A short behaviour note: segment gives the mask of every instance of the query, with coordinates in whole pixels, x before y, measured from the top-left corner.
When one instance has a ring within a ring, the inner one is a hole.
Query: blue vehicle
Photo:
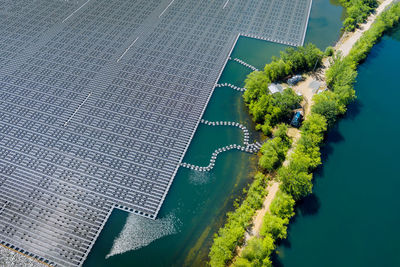
[[[291,125],[298,128],[299,127],[300,127],[302,119],[303,116],[301,111],[297,111],[294,116],[291,122]]]

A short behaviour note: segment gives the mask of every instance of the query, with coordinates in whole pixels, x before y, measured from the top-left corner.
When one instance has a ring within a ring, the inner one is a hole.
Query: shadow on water
[[[299,201],[295,208],[297,214],[291,219],[287,229],[288,233],[288,238],[281,240],[277,241],[277,247],[284,247],[289,249],[292,247],[289,236],[291,227],[296,221],[302,217],[307,216],[312,216],[316,215],[319,211],[321,204],[319,198],[316,194],[312,194]],[[284,266],[279,256],[279,251],[275,250],[276,251],[272,253],[271,258],[274,267],[282,267]]]
[[[319,177],[323,175],[323,163],[328,160],[329,157],[333,152],[336,143],[337,144],[345,141],[343,136],[342,135],[339,131],[337,124],[328,132],[328,133],[325,139],[325,143],[323,145],[321,149],[321,157],[322,165],[319,166],[314,172],[314,176]]]
[[[330,129],[325,138],[325,141],[321,149],[321,157],[322,165],[317,168],[314,172],[315,177],[319,177],[323,176],[323,163],[327,161],[329,156],[333,153],[333,149],[336,144],[346,141],[345,140],[339,129],[338,124],[340,120],[349,120],[353,121],[357,116],[360,112],[363,104],[359,100],[355,100],[353,103],[349,104],[348,109],[344,117],[339,119],[332,129]]]
[[[321,158],[322,164],[314,171],[314,175],[313,179],[314,186],[318,183],[318,179],[324,177],[324,164],[328,159],[330,155],[334,152],[334,148],[337,144],[345,141],[345,140],[339,129],[338,123],[336,123],[334,127],[328,131],[325,142],[321,149]],[[292,218],[288,226],[288,237],[290,234],[290,230],[293,225],[294,224],[303,217],[308,216],[313,216],[317,215],[320,209],[321,205],[320,199],[316,193],[312,193],[312,194],[304,198],[296,204],[295,210],[296,212],[295,216]],[[363,106],[362,101],[356,100],[348,106],[348,110],[345,117],[339,120],[349,120],[353,121],[360,113]],[[271,259],[274,267],[282,267],[284,266],[279,255],[277,250],[277,252],[272,254]],[[289,236],[287,239],[281,240],[277,243],[277,247],[281,246],[287,248],[292,248]]]
[[[272,266],[277,267],[284,267],[284,266],[277,253],[273,253],[271,256]],[[277,246],[282,245],[287,246],[283,244],[284,242],[281,243]],[[287,247],[290,248],[290,245]],[[289,243],[288,241],[285,242]]]
[[[360,114],[363,105],[361,101],[356,99],[356,100],[349,104],[348,109],[344,117],[339,119],[332,129],[330,129],[325,138],[325,142],[321,149],[321,157],[322,165],[317,168],[314,173],[317,178],[323,176],[323,163],[327,161],[329,156],[333,153],[333,149],[337,144],[345,141],[345,140],[339,129],[339,122],[342,120],[347,120],[354,121],[356,117]]]
[[[303,199],[303,200],[299,202],[299,204],[297,208],[300,212],[302,216],[309,216],[317,214],[321,205],[320,201],[317,195],[315,194],[311,194]]]
[[[356,99],[356,100],[349,104],[348,106],[348,110],[346,114],[345,115],[345,119],[348,120],[353,120],[360,114],[362,107],[363,109],[363,104],[360,100]]]

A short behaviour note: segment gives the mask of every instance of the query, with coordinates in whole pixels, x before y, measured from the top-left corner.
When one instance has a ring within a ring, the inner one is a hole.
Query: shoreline
[[[362,37],[365,32],[369,30],[377,18],[387,7],[396,2],[396,0],[385,0],[380,3],[375,12],[368,17],[365,23],[359,25],[359,27],[353,32],[345,32],[339,39],[334,47],[335,52],[341,51],[342,58],[348,55],[358,40]],[[263,207],[257,211],[250,223],[252,226],[251,231],[246,231],[245,240],[242,246],[238,246],[236,249],[237,253],[228,266],[232,266],[235,261],[240,255],[250,238],[259,236],[260,231],[263,221],[264,216],[269,210],[270,205],[274,199],[279,188],[279,183],[274,176],[267,188],[268,192],[264,200]],[[304,110],[305,112],[304,119],[310,114],[313,103],[312,99],[315,93],[313,93],[309,85],[312,81],[317,80],[321,81],[326,86],[326,78],[325,74],[327,69],[329,69],[330,65],[329,57],[323,59],[322,66],[314,72],[308,73],[304,75],[307,78],[291,88],[297,92],[301,92],[304,98],[305,106]],[[284,165],[288,164],[288,157],[295,148],[297,142],[301,136],[300,133],[293,135],[289,135],[293,138],[293,144],[289,151],[288,151],[286,159],[283,164]],[[315,77],[319,69],[323,72],[318,73],[318,77]],[[270,191],[272,187],[277,188],[276,190]],[[289,132],[293,129],[290,127]]]

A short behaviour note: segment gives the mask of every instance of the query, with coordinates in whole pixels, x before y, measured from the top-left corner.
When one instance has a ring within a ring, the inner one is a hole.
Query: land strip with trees
[[[225,225],[217,234],[210,252],[210,266],[223,266],[230,264],[237,266],[271,266],[270,255],[274,251],[277,240],[286,238],[286,227],[294,213],[294,205],[296,201],[311,193],[312,187],[312,172],[321,163],[319,150],[327,130],[335,123],[337,119],[345,114],[347,105],[356,98],[353,87],[357,74],[356,68],[365,58],[373,46],[386,31],[397,25],[400,17],[400,3],[393,4],[389,10],[383,10],[394,1],[386,0],[378,7],[375,14],[370,16],[365,25],[361,25],[354,33],[345,35],[336,47],[336,52],[330,59],[321,61],[319,71],[329,89],[305,101],[309,101],[309,108],[306,112],[306,118],[300,130],[302,134],[296,136],[293,141],[287,134],[287,139],[295,144],[290,149],[283,145],[283,151],[290,151],[284,164],[278,152],[283,153],[278,149],[272,149],[274,145],[267,142],[261,154],[259,165],[267,177],[276,177],[270,184],[270,188],[276,183],[280,182],[280,189],[272,201],[268,201],[262,225],[257,231],[250,231],[246,239],[244,232],[249,229],[253,229],[256,210],[253,211],[253,222],[249,221],[243,226],[247,227],[232,240],[230,247],[225,246],[223,239],[230,239],[223,235],[230,235],[230,228]],[[283,78],[289,72],[285,63],[285,54],[279,59],[273,59],[272,63],[267,65],[264,72],[270,77],[254,73],[250,75],[246,83],[249,92],[244,95],[245,100],[249,105],[249,109],[258,124],[257,128],[261,130],[266,134],[270,134],[279,122],[274,114],[258,103],[250,103],[256,99],[262,103],[270,103],[264,94],[269,83]],[[263,162],[261,158],[268,153],[275,159]],[[279,125],[278,137],[282,138],[283,125]],[[237,250],[237,246],[245,244],[244,250]],[[295,72],[311,71],[307,67]],[[242,252],[232,261],[237,251]],[[271,68],[274,72],[268,72]],[[351,49],[346,50],[349,45]],[[298,54],[288,51],[294,55]],[[249,89],[253,85],[253,90]]]

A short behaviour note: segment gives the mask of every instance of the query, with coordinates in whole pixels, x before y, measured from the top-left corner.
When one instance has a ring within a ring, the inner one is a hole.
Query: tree
[[[261,97],[262,95],[269,94],[269,91],[268,86],[270,83],[270,81],[265,73],[260,71],[256,71],[249,74],[245,81],[245,87],[247,90],[245,91],[243,96],[246,103],[250,103],[253,100],[255,100]]]
[[[340,3],[345,7],[346,7],[347,18],[346,19],[343,23],[344,29],[347,31],[354,31],[354,30],[359,24],[364,22],[367,18],[369,14],[373,12],[378,5],[377,1],[375,0],[339,0]]]
[[[259,166],[268,171],[271,171],[277,168],[277,166],[283,162],[285,158],[287,152],[290,146],[291,142],[290,138],[287,135],[287,126],[284,124],[280,124],[277,128],[274,133],[274,138],[269,140],[263,144],[260,150],[262,155],[259,160]]]
[[[278,60],[273,61],[269,64],[266,65],[264,69],[264,72],[270,81],[276,81],[288,75],[290,70],[290,66],[287,65],[284,60],[280,59],[276,59]]]
[[[328,46],[325,50],[324,55],[328,57],[333,56],[334,52],[335,52],[334,48],[332,46]]]
[[[261,236],[265,236],[269,234],[276,240],[277,239],[285,239],[287,235],[287,229],[288,219],[283,219],[270,213],[266,213],[263,219],[263,223],[261,228],[260,233]]]
[[[302,136],[305,132],[305,134],[314,134],[320,136],[321,136],[315,143],[319,144],[322,140],[322,136],[325,131],[326,133],[327,128],[327,124],[326,119],[325,117],[319,114],[314,114],[312,113],[303,123],[302,127],[301,128]]]
[[[300,103],[302,100],[302,96],[297,95],[294,91],[294,90],[290,88],[285,88],[282,93],[278,93],[274,94],[274,102],[275,106],[279,107],[279,114],[276,115],[279,121],[283,121],[285,120],[292,115],[293,110],[299,107],[300,107]]]
[[[283,219],[290,219],[293,215],[294,217],[294,210],[295,200],[288,194],[280,190],[279,190],[276,195],[270,206],[270,210],[272,214]]]
[[[332,66],[327,70],[326,75],[326,79],[328,87],[332,88],[333,91],[335,91],[335,87],[338,86],[349,85],[353,85],[356,79],[357,73],[355,69],[357,64],[349,60],[342,59],[341,53],[339,52],[334,56],[333,56],[330,62]]]
[[[336,121],[337,117],[345,113],[346,109],[345,105],[340,103],[340,101],[335,93],[330,91],[326,91],[321,93],[314,96],[313,99],[314,103],[312,107],[312,112],[318,114],[319,114],[325,117],[327,121],[328,127],[332,127]]]
[[[260,98],[256,100],[251,102],[249,105],[249,110],[250,112],[253,116],[253,120],[256,122],[263,122],[265,121],[265,117],[268,113],[273,105],[273,98],[270,94],[265,94],[260,97]]]
[[[274,170],[279,162],[279,158],[278,153],[272,142],[266,142],[262,147],[262,155],[259,160],[259,166],[268,171],[270,171]]]
[[[270,235],[266,235],[264,238],[252,237],[248,242],[242,253],[241,257],[234,263],[234,267],[245,266],[259,267],[264,266],[271,266],[270,263],[269,257],[275,248],[274,239]]]
[[[275,129],[274,135],[276,138],[280,138],[280,140],[283,146],[289,148],[291,144],[291,140],[289,136],[287,135],[288,127],[286,124],[282,123],[278,125],[276,131]]]
[[[288,167],[282,167],[278,172],[278,179],[282,182],[281,189],[288,194],[293,195],[294,200],[298,200],[308,195],[312,192],[312,175],[306,172],[302,171],[298,172],[289,165]]]

